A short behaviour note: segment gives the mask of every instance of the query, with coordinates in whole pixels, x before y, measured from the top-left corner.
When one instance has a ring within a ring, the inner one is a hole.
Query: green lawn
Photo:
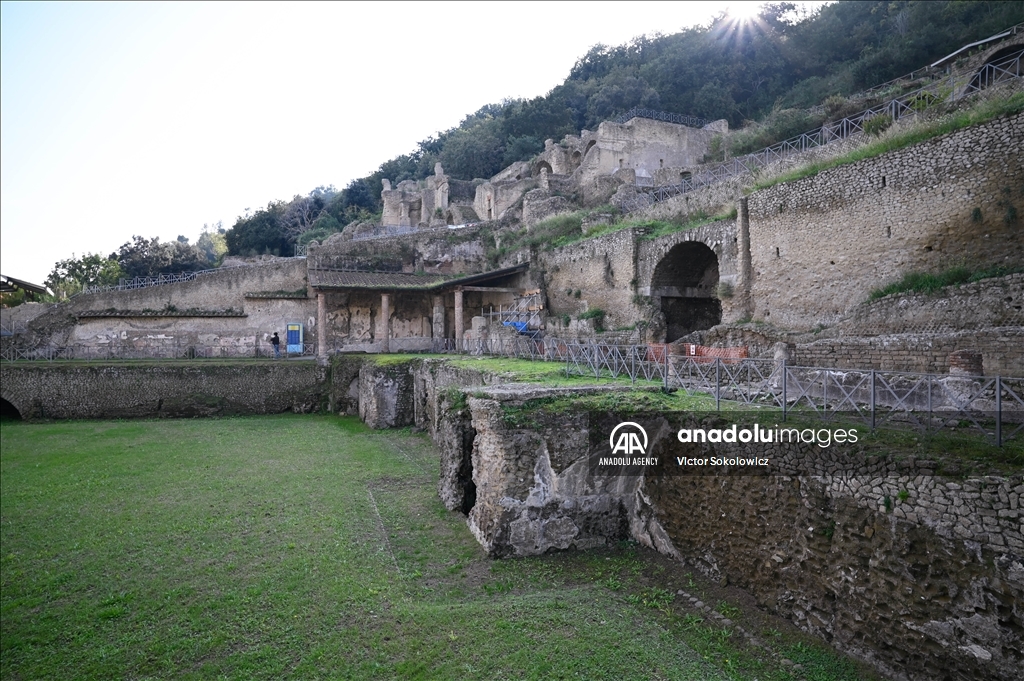
[[[5,679],[171,678],[516,679],[791,679],[780,657],[803,661],[805,678],[859,679],[853,665],[800,636],[779,639],[773,652],[747,647],[731,633],[681,609],[660,558],[629,544],[606,550],[503,561],[487,560],[460,515],[446,511],[435,496],[437,456],[428,438],[399,431],[373,432],[351,417],[286,415],[232,419],[116,422],[2,423],[0,459],[0,676]],[[700,593],[689,574],[689,590]]]

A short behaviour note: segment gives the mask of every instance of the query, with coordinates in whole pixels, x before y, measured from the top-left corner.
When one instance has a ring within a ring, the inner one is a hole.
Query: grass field
[[[685,610],[674,596],[677,585],[710,600],[704,585],[660,557],[628,543],[606,550],[503,561],[487,560],[460,515],[446,511],[436,498],[436,454],[427,437],[400,431],[373,432],[351,417],[286,415],[235,419],[118,422],[2,423],[0,459],[0,676],[5,679],[213,678],[464,679],[860,679],[858,668],[796,632],[781,633],[723,600],[720,604],[736,622],[765,632],[767,648],[748,647],[731,632]]]

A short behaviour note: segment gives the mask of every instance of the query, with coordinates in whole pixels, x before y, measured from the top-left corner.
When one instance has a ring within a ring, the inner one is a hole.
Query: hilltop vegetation
[[[767,117],[768,123],[739,141],[752,149],[731,149],[731,153],[743,153],[806,130],[819,123],[800,110],[831,99],[833,113],[842,97],[907,73],[944,56],[967,43],[981,39],[1024,20],[1024,2],[913,1],[907,2],[838,2],[806,17],[797,13],[792,2],[766,4],[757,21],[744,23],[723,14],[707,27],[690,28],[670,35],[642,36],[620,46],[596,45],[580,58],[564,82],[543,97],[490,104],[467,116],[458,126],[421,141],[414,151],[386,161],[375,171],[323,200],[304,238],[280,218],[300,204],[318,203],[324,196],[297,197],[290,203],[273,202],[252,216],[241,217],[227,235],[232,253],[286,252],[292,244],[326,236],[354,219],[366,219],[379,212],[382,181],[420,180],[431,174],[438,160],[453,179],[488,178],[512,162],[529,159],[543,149],[543,140],[581,132],[636,106],[653,108],[712,119],[727,119],[732,128]],[[281,226],[278,230],[267,229],[276,219]]]

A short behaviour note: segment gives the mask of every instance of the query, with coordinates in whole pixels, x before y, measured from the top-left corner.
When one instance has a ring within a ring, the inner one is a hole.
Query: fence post
[[[664,354],[664,369],[663,386],[666,390],[668,389],[669,355],[669,347],[667,342],[663,348]]]
[[[788,411],[787,390],[787,376],[788,372],[787,361],[784,357],[782,361],[782,398],[783,420],[785,423]]]
[[[1001,378],[998,374],[995,379],[996,399],[996,442],[997,446],[1002,447],[1001,409],[1002,405],[1001,396]]]
[[[869,401],[870,407],[870,426],[872,433],[875,429],[876,425],[876,414],[875,391],[875,370],[870,370],[870,397]]]
[[[822,408],[822,418],[827,420],[827,390],[828,370],[826,369],[822,371],[823,379],[823,385]]]
[[[932,387],[932,380],[929,375],[927,386],[928,384],[927,397],[927,403],[929,422],[930,424],[932,422],[933,414]]]
[[[720,358],[716,358],[716,411],[720,411],[720,376],[721,360]]]

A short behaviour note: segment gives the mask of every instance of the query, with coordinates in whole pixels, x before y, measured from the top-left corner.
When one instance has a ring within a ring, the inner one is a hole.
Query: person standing
[[[278,333],[274,332],[270,340],[273,347],[274,353],[274,358],[279,360],[280,356],[280,339]]]

